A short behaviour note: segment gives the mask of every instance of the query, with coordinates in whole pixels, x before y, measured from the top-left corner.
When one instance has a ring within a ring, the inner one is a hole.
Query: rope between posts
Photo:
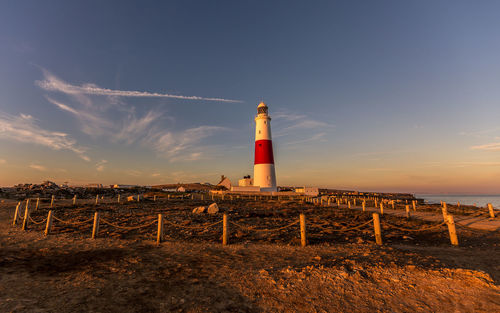
[[[54,216],[53,215],[54,220],[61,222],[61,223],[71,225],[76,226],[88,223],[89,222],[93,221],[93,218],[91,218],[87,220],[79,222],[71,221],[66,221],[58,218]]]
[[[328,231],[341,232],[342,232],[354,230],[361,228],[364,226],[365,226],[373,221],[373,218],[368,221],[364,223],[354,227],[349,228],[337,229],[331,229]],[[323,226],[320,226],[312,224],[311,226],[321,227]]]
[[[42,224],[46,222],[47,218],[46,218],[39,222],[37,222],[34,220],[32,218],[29,214],[28,216],[29,220],[34,224]]]
[[[383,223],[393,228],[403,231],[414,232],[425,231],[435,229],[444,225],[447,222],[443,222],[439,224],[426,228],[416,229],[412,229],[400,227],[393,224],[389,223],[385,221],[380,221]]]
[[[129,226],[123,226],[116,224],[110,222],[105,219],[101,218],[100,217],[100,222],[119,229],[129,230],[133,230],[147,227],[153,225],[155,222],[156,224],[156,219],[152,219],[152,222],[144,225],[133,226],[127,227]],[[145,220],[148,221],[150,220]]]
[[[256,229],[252,227],[249,227],[241,225],[231,221],[228,221],[232,224],[244,230],[250,231],[263,232],[270,232],[277,231],[288,228],[299,223],[300,221],[300,220],[287,225],[285,225],[285,226],[273,229]]]

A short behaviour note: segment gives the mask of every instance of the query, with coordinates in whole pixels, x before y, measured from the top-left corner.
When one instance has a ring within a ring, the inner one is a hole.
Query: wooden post
[[[17,207],[16,205],[15,213],[13,221],[13,225],[16,225],[17,223],[17,222],[19,215],[19,210],[21,203],[22,202],[18,202]]]
[[[28,225],[29,213],[29,208],[28,201],[27,201],[25,210],[23,222],[22,226],[22,230],[27,230]]]
[[[447,215],[447,222],[450,238],[451,244],[455,246],[458,246],[458,240],[455,225],[454,220],[452,215]]]
[[[416,211],[416,201],[414,200],[412,201],[413,211]]]
[[[76,200],[77,196],[75,195],[74,194],[73,201],[73,206],[76,206]]]
[[[94,220],[92,234],[92,239],[94,239],[98,236],[99,228],[99,212],[96,211],[94,215]]]
[[[356,206],[356,199],[353,200],[353,205]]]
[[[447,219],[447,214],[448,216],[447,210],[447,206],[446,202],[442,202],[443,205],[442,208],[443,219],[446,223]]]
[[[140,194],[138,194],[137,197],[137,202],[140,202]]]
[[[394,200],[391,201],[392,208],[394,211],[395,207],[395,203]]]
[[[383,202],[380,202],[380,214],[383,215],[384,213],[384,211]]]
[[[120,194],[118,194],[117,201],[117,203],[120,203]]]
[[[51,201],[50,208],[53,208],[54,202],[55,198],[54,200],[54,195],[51,196]]]
[[[222,245],[225,246],[228,244],[228,227],[227,214],[223,214],[223,232]]]
[[[461,202],[457,201],[457,207],[460,208],[460,203]]]
[[[350,210],[351,206],[351,201],[348,201],[348,207]]]
[[[306,246],[306,223],[305,216],[302,212],[300,215],[299,221],[300,219],[300,229],[301,241],[301,245],[302,247]]]
[[[380,218],[378,213],[373,213],[373,217],[374,227],[375,237],[377,245],[382,245],[381,227],[380,224]]]
[[[362,205],[362,211],[366,211],[366,202],[367,201],[363,200]]]
[[[156,200],[157,196],[155,194],[154,197],[153,201],[156,202]]]
[[[98,197],[100,196],[96,195],[95,204],[96,206],[98,203]]]
[[[495,218],[495,216],[492,204],[490,203],[488,203],[488,207],[490,216],[491,218]]]
[[[377,199],[374,199],[374,207],[377,208],[378,207],[378,203]]]
[[[163,214],[158,214],[158,223],[157,240],[157,245],[159,245],[163,240],[163,233],[164,227],[163,218]]]
[[[38,196],[37,200],[35,210],[38,210],[39,206],[39,203],[40,199]]]
[[[410,219],[410,209],[409,205],[407,205],[405,206],[406,212],[406,218],[409,219]]]
[[[51,225],[52,227],[53,212],[51,209],[48,214],[46,226],[45,231],[45,236],[46,236],[50,233]]]

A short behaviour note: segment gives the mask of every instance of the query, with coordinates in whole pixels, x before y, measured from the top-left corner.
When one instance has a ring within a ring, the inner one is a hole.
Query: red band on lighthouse
[[[258,140],[256,141],[255,142],[255,155],[254,164],[274,164],[272,141],[270,140]]]

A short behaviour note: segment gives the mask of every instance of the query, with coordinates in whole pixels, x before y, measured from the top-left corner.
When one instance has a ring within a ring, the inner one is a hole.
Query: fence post
[[[156,202],[156,200],[157,196],[155,194],[154,197],[153,201]]]
[[[223,214],[223,232],[222,245],[225,246],[228,244],[228,229],[227,214]]]
[[[18,202],[18,203],[15,210],[15,216],[14,214],[13,224],[11,225],[16,225],[17,223],[18,218],[19,214],[19,210],[21,203],[22,202]]]
[[[416,201],[414,200],[412,200],[413,211],[416,211]]]
[[[99,212],[96,211],[94,215],[94,220],[92,234],[92,239],[94,239],[98,236],[99,226]]]
[[[395,208],[395,203],[393,199],[391,202],[392,209],[394,210]]]
[[[356,199],[354,197],[353,201],[353,205],[356,206]]]
[[[495,218],[495,216],[492,204],[490,203],[488,203],[488,207],[490,216],[491,218]]]
[[[348,207],[350,210],[351,206],[351,201],[348,201]]]
[[[302,213],[301,213],[299,218],[300,222],[300,229],[301,241],[301,245],[302,247],[306,246],[306,224],[305,215]]]
[[[159,245],[163,240],[163,230],[164,226],[163,219],[163,214],[158,214],[158,223],[157,240],[157,245]]]
[[[51,225],[52,227],[53,212],[51,209],[48,214],[46,227],[45,230],[45,236],[46,236],[50,233]]]
[[[378,213],[373,213],[373,217],[374,227],[375,237],[377,245],[382,245],[381,227],[380,224],[380,218]]]
[[[96,195],[95,204],[96,206],[98,203],[98,199],[99,195]]]
[[[38,196],[37,200],[35,210],[38,210],[39,206],[39,203],[40,199]]]
[[[446,223],[448,213],[447,212],[447,206],[446,202],[441,203],[443,204],[442,209],[443,219]]]
[[[409,205],[407,205],[405,206],[406,212],[406,218],[409,219],[410,219],[410,209]]]
[[[378,203],[377,199],[374,199],[374,207],[377,208],[378,207]]]
[[[457,207],[460,208],[460,203],[461,202],[457,201]]]
[[[77,196],[75,195],[74,194],[73,201],[73,206],[76,206],[76,200]]]
[[[53,208],[54,202],[55,199],[53,198],[55,198],[53,194],[51,197],[51,201],[50,208]]]
[[[380,202],[380,214],[383,215],[384,213],[384,209],[383,202]]]
[[[28,225],[29,213],[29,206],[27,201],[24,215],[24,217],[22,226],[22,230],[27,230]]]
[[[362,205],[362,211],[366,211],[366,202],[367,201],[363,200]]]
[[[446,220],[448,227],[450,238],[451,244],[455,246],[458,246],[458,240],[455,225],[454,220],[452,215],[447,215],[447,220]]]

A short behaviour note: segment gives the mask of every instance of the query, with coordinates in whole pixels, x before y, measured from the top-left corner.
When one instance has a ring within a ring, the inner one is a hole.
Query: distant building
[[[238,181],[238,186],[240,187],[253,186],[253,179],[248,175]]]
[[[103,188],[103,185],[101,184],[96,183],[93,183],[85,185],[86,188]]]
[[[119,189],[130,189],[137,188],[140,186],[134,185],[128,185],[120,184],[116,184],[112,186],[112,188]]]
[[[226,188],[227,190],[231,190],[232,183],[231,182],[228,178],[223,175],[221,175],[221,179],[217,186],[221,186]]]
[[[309,196],[315,196],[319,195],[319,188],[315,187],[297,187],[299,188],[295,188],[295,192],[298,193]]]

